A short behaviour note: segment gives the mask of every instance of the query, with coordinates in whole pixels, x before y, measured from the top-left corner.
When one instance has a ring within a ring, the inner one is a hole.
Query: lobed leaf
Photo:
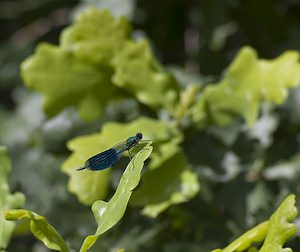
[[[100,11],[94,8],[90,8],[78,15],[75,23],[63,31],[61,38],[61,42],[62,48],[72,52],[76,58],[93,64],[108,65],[112,64],[116,55],[122,48],[125,42],[130,38],[131,28],[129,23],[124,17],[116,18],[113,17],[108,10],[104,10]]]
[[[142,103],[154,108],[162,107],[172,110],[178,98],[179,90],[176,82],[172,75],[165,71],[156,59],[151,51],[149,46],[146,40],[141,40],[137,42],[132,41],[126,42],[124,49],[119,53],[115,63],[115,69],[116,71],[113,80],[116,85],[124,89],[132,94]]]
[[[75,169],[82,166],[89,157],[105,150],[113,146],[121,141],[125,141],[129,136],[133,136],[138,132],[142,132],[145,140],[150,140],[154,142],[155,148],[161,150],[170,138],[173,145],[178,145],[182,137],[178,130],[167,123],[147,118],[140,118],[130,123],[124,124],[112,122],[104,125],[101,132],[91,135],[78,137],[73,139],[68,142],[68,148],[73,152],[67,160],[63,164],[62,171],[68,174],[70,177],[68,184],[69,191],[75,194],[81,203],[91,205],[95,200],[102,199],[106,196],[109,176],[109,169],[99,172],[95,172],[86,170],[79,172]],[[161,155],[159,153],[154,155],[155,162],[159,165],[161,161],[159,160]],[[165,156],[169,155],[165,150],[163,155]]]
[[[295,195],[289,195],[281,204],[275,213],[271,216],[269,228],[262,248],[258,251],[263,252],[270,252],[268,251],[277,252],[292,252],[291,248],[283,248],[284,244],[286,243],[288,239],[295,235],[297,231],[297,226],[290,222],[295,219],[297,215],[297,209],[295,206]]]
[[[130,33],[130,26],[124,18],[114,19],[108,11],[101,11],[94,9],[90,9],[78,15],[76,23],[65,30],[61,37],[61,46],[55,46],[45,43],[38,46],[35,53],[24,61],[21,66],[21,72],[26,86],[31,88],[44,94],[44,108],[48,115],[53,116],[68,106],[77,106],[81,117],[86,120],[93,120],[99,117],[108,101],[120,95],[120,91],[111,82],[112,75],[114,70],[111,66],[111,61],[114,55],[120,48],[122,44],[127,40]]]
[[[56,230],[47,222],[46,218],[31,211],[23,209],[13,209],[4,211],[3,210],[6,220],[14,221],[24,219],[29,219],[28,225],[30,225],[31,231],[35,237],[43,242],[47,248],[64,252],[68,252],[69,250],[66,244],[62,238]]]
[[[260,252],[292,252],[291,248],[283,248],[283,246],[289,238],[296,234],[297,229],[295,224],[290,223],[297,215],[297,209],[295,206],[295,195],[289,195],[281,204],[274,214],[271,216],[270,220],[264,222],[251,229],[227,246],[226,248],[213,250],[212,252],[240,252],[245,251],[249,249],[248,251],[257,251],[256,247],[250,247],[255,243],[260,243],[264,241],[263,245],[259,251]]]
[[[182,137],[178,130],[167,123],[147,118],[141,118],[128,124],[112,123],[108,123],[104,125],[100,133],[76,138],[70,141],[68,144],[69,149],[73,151],[71,155],[63,164],[62,170],[70,176],[68,185],[68,189],[78,197],[79,201],[87,205],[92,204],[95,200],[105,198],[108,184],[109,169],[100,172],[86,171],[79,172],[75,170],[80,167],[89,157],[115,145],[120,139],[124,140],[140,131],[144,134],[144,139],[153,141],[155,146],[149,166],[149,171],[147,171],[143,177],[143,186],[134,193],[131,202],[133,205],[145,207],[143,211],[147,216],[155,217],[171,205],[185,202],[195,196],[199,191],[199,183],[196,176],[190,169],[187,161],[179,145]],[[152,186],[156,183],[156,187]]]
[[[270,223],[269,221],[264,221],[266,222],[261,223],[245,233],[237,239],[229,244],[226,248],[213,250],[212,252],[237,252],[246,251],[252,244],[262,242],[267,234]]]
[[[176,152],[154,169],[152,167],[154,160],[149,163],[150,169],[143,174],[142,184],[143,186],[138,188],[134,193],[131,202],[134,206],[144,206],[143,213],[148,216],[153,217],[157,217],[157,215],[172,205],[182,203],[188,201],[198,193],[200,189],[199,183],[196,174],[189,169],[189,165],[181,149],[177,148],[177,152]]]
[[[205,88],[200,98],[193,109],[193,120],[199,125],[203,126],[208,124],[227,125],[231,123],[237,116],[243,117],[249,126],[252,126],[258,116],[260,104],[265,101],[280,104],[287,98],[289,88],[298,86],[300,82],[300,74],[299,53],[295,51],[290,51],[286,52],[274,60],[259,60],[254,49],[247,47],[243,47],[240,51],[226,72],[224,77],[220,82],[209,85]]]
[[[55,115],[67,106],[73,105],[79,108],[81,117],[88,120],[98,118],[104,107],[110,99],[116,93],[116,88],[111,84],[110,79],[113,71],[107,67],[98,67],[76,59],[72,53],[52,45],[44,43],[38,46],[34,55],[28,58],[22,63],[21,70],[25,85],[44,94],[44,110],[51,116]]]
[[[94,135],[78,137],[69,141],[67,145],[69,149],[73,152],[67,160],[63,163],[62,168],[63,172],[69,175],[68,190],[76,195],[78,199],[81,203],[89,205],[93,204],[96,200],[106,198],[109,181],[110,168],[99,172],[94,172],[89,170],[77,171],[75,170],[83,165],[88,158],[98,153],[107,148],[109,148],[103,140],[102,142],[98,134],[92,134]]]
[[[134,95],[137,100],[151,107],[162,107],[171,110],[177,100],[178,88],[175,79],[159,64],[146,41],[136,42],[130,39],[131,27],[124,17],[116,18],[112,17],[108,10],[102,11],[92,8],[79,14],[74,24],[64,30],[61,36],[59,47],[44,43],[38,46],[36,52],[22,63],[21,70],[25,85],[44,94],[44,108],[48,115],[53,116],[68,106],[77,106],[81,117],[86,120],[97,119],[109,101],[122,97],[126,94]]]
[[[148,158],[152,151],[152,148],[149,142],[144,148],[140,150],[137,154],[131,161],[124,172],[119,183],[119,185],[115,193],[109,202],[99,201],[94,202],[92,206],[92,210],[96,220],[98,224],[97,230],[94,235],[89,235],[84,241],[80,250],[80,252],[84,252],[89,250],[92,247],[99,237],[102,234],[118,223],[124,214],[129,200],[133,191],[139,183],[142,169],[144,164],[144,161]]]
[[[23,194],[18,192],[14,194],[10,193],[8,181],[8,176],[11,169],[11,165],[10,161],[7,156],[7,151],[4,146],[0,146],[0,210],[3,210],[13,208],[18,208],[23,206],[25,202],[25,198]],[[13,231],[15,227],[15,223],[10,222],[5,220],[4,216],[0,212],[0,250],[5,249],[8,245]]]

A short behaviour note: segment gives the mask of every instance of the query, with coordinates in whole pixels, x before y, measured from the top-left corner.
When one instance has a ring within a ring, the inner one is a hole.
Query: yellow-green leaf
[[[206,86],[199,100],[193,110],[193,120],[200,125],[204,126],[208,124],[227,125],[231,123],[238,116],[244,118],[249,126],[252,126],[258,116],[260,104],[265,101],[280,104],[284,102],[288,94],[288,88],[299,86],[300,80],[300,74],[299,53],[295,51],[289,51],[272,60],[268,60],[258,59],[255,50],[249,47],[243,47],[240,51],[233,62],[228,68],[223,79],[219,82]]]
[[[229,244],[226,248],[213,250],[212,252],[239,252],[246,251],[251,245],[255,243],[259,243],[263,241],[268,231],[269,225],[269,221],[266,221],[256,226],[250,230],[246,232],[241,236],[237,239]]]
[[[30,227],[31,231],[35,237],[43,242],[47,248],[64,252],[68,252],[69,250],[66,244],[62,238],[56,230],[47,222],[46,218],[31,211],[23,209],[13,209],[4,211],[5,218],[8,220],[13,221],[24,219],[31,221],[27,223],[31,226]]]
[[[146,40],[141,40],[137,42],[131,41],[127,43],[116,59],[115,66],[116,71],[113,80],[116,85],[133,94],[140,102],[152,107],[157,108],[162,107],[171,110],[173,109],[179,95],[179,89],[175,80],[172,75],[165,71],[154,56]]]
[[[27,86],[44,94],[44,109],[51,117],[67,106],[73,105],[79,107],[81,117],[88,120],[98,118],[104,107],[116,91],[116,87],[111,84],[110,79],[113,71],[107,67],[98,67],[76,59],[72,53],[55,46],[48,44],[40,44],[37,48],[35,54],[24,61],[21,68],[22,72],[22,76]]]
[[[130,38],[131,28],[127,20],[124,17],[114,18],[107,9],[102,11],[92,8],[80,13],[77,17],[75,24],[64,30],[61,39],[61,46],[68,51],[72,51],[76,57],[87,62],[104,65],[111,65],[116,55],[122,48],[125,41]]]
[[[69,175],[68,190],[76,195],[81,203],[89,205],[93,204],[96,200],[106,198],[109,180],[110,169],[107,169],[100,172],[96,172],[87,170],[79,171],[81,172],[75,170],[83,165],[88,158],[110,147],[104,141],[103,142],[97,133],[92,135],[79,137],[72,140],[68,142],[68,148],[73,152],[67,160],[63,163],[62,170],[65,173]]]
[[[12,208],[18,208],[23,206],[25,202],[25,198],[23,194],[18,192],[14,194],[10,193],[8,180],[8,176],[10,172],[11,168],[11,164],[9,159],[7,156],[7,151],[4,146],[0,146],[0,210],[4,210]],[[4,214],[0,213],[0,249],[5,249],[8,245],[13,231],[15,227],[15,223],[5,220],[3,215]]]
[[[254,244],[258,244],[264,242],[259,252],[292,252],[291,248],[283,248],[283,247],[287,240],[296,234],[297,229],[295,224],[290,222],[295,219],[297,215],[297,209],[295,206],[295,195],[289,195],[281,204],[269,220],[258,225],[245,233],[227,246],[226,248],[213,250],[212,252],[240,252],[245,251],[249,249],[248,251],[257,251],[257,248],[251,246]]]
[[[269,228],[262,248],[258,251],[263,252],[288,252],[288,251],[292,252],[292,250],[288,248],[282,248],[287,241],[289,239],[296,234],[297,228],[295,224],[291,223],[297,216],[297,209],[295,206],[295,195],[289,195],[281,204],[275,213],[271,216]]]
[[[144,137],[143,140],[153,140],[155,153],[153,159],[154,162],[158,165],[171,154],[165,151],[163,146],[171,143],[171,146],[177,146],[182,138],[180,132],[173,126],[165,122],[147,118],[141,118],[126,124],[112,122],[110,123],[106,123],[102,128],[101,132],[86,136],[78,137],[69,141],[68,144],[68,148],[73,152],[69,158],[64,163],[62,168],[63,172],[67,173],[70,177],[68,185],[68,189],[78,197],[79,201],[90,206],[95,200],[102,199],[106,196],[108,183],[109,169],[100,172],[84,171],[79,172],[75,169],[82,166],[87,159],[91,156],[101,152],[113,146],[119,142],[125,141],[128,137],[133,136],[138,132],[142,133]]]
[[[97,240],[101,234],[102,234],[118,223],[124,214],[129,200],[133,191],[139,183],[142,169],[144,164],[144,161],[148,158],[152,151],[152,148],[149,142],[146,146],[137,153],[127,167],[122,176],[117,189],[114,195],[109,202],[101,201],[96,201],[92,206],[92,210],[94,214],[96,220],[98,224],[97,230],[94,235],[90,235],[85,239],[83,244],[79,252],[84,252],[91,248]]]
[[[200,189],[199,183],[196,174],[191,171],[187,161],[182,151],[178,148],[176,152],[154,169],[151,169],[151,164],[153,161],[150,162],[150,169],[143,175],[142,182],[142,186],[137,189],[134,193],[131,202],[133,205],[140,206],[144,206],[143,213],[148,216],[153,217],[157,217],[157,215],[172,205],[182,203],[188,201],[198,193]]]

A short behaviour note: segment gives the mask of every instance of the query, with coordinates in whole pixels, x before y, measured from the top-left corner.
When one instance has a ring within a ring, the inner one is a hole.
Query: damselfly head
[[[142,133],[137,133],[136,136],[137,139],[140,140],[144,137],[143,136]]]

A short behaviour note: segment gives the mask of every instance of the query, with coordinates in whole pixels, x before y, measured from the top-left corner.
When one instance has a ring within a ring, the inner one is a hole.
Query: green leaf
[[[239,252],[244,251],[249,248],[252,244],[257,243],[259,243],[263,241],[268,231],[269,225],[269,221],[266,221],[256,226],[250,230],[245,233],[237,239],[231,243],[226,248],[213,250],[212,252]]]
[[[271,216],[270,221],[268,232],[266,236],[265,241],[262,247],[259,251],[262,252],[270,252],[268,251],[277,252],[292,252],[292,250],[288,248],[283,248],[283,246],[287,240],[296,234],[297,228],[295,224],[290,222],[295,219],[297,215],[297,209],[295,206],[295,195],[289,195],[281,204],[275,213]]]
[[[130,33],[130,27],[127,21],[123,18],[114,19],[108,11],[99,11],[95,9],[90,9],[80,14],[75,24],[64,31],[61,37],[61,44],[59,47],[46,44],[41,44],[38,46],[35,54],[24,61],[21,68],[24,81],[27,86],[44,94],[45,99],[44,104],[45,111],[51,116],[55,115],[67,106],[78,106],[79,112],[82,118],[88,120],[98,119],[108,102],[118,94],[118,89],[111,82],[114,69],[110,65],[116,54],[128,38]]]
[[[147,118],[140,118],[130,123],[124,124],[112,122],[104,125],[101,132],[91,135],[78,137],[73,139],[68,142],[68,148],[73,152],[69,158],[64,163],[62,167],[62,171],[68,174],[70,178],[68,185],[68,189],[77,196],[80,202],[85,204],[90,205],[96,200],[103,199],[106,195],[108,183],[109,169],[98,172],[94,172],[86,170],[79,172],[75,169],[82,166],[89,157],[105,150],[113,146],[119,142],[124,141],[130,136],[134,136],[138,132],[142,132],[145,140],[150,140],[154,142],[156,152],[154,154],[153,161],[159,165],[162,154],[166,158],[170,154],[163,150],[162,151],[164,145],[172,143],[172,146],[178,145],[182,138],[181,134],[178,130],[168,123]]]
[[[279,104],[283,103],[288,94],[288,88],[299,86],[300,80],[300,74],[299,53],[295,51],[290,51],[286,52],[274,60],[258,60],[255,50],[249,47],[244,47],[239,53],[226,72],[225,77],[218,83],[206,86],[199,100],[193,110],[193,120],[199,125],[204,126],[209,124],[226,125],[230,124],[238,116],[243,117],[249,126],[252,126],[258,116],[260,104],[264,101]]]
[[[178,148],[176,152],[157,167],[155,169],[151,169],[152,161],[150,163],[150,170],[146,171],[143,176],[142,183],[143,186],[139,187],[134,193],[131,202],[133,205],[140,206],[144,206],[143,213],[148,216],[153,217],[157,217],[157,215],[172,205],[182,203],[188,201],[198,193],[200,189],[199,183],[196,174],[190,171],[188,163],[182,151]]]
[[[25,198],[23,194],[18,192],[18,193],[11,194],[9,190],[8,177],[11,169],[11,165],[10,161],[7,156],[7,151],[4,146],[0,146],[0,203],[0,210],[3,210],[13,208],[18,208],[23,206],[25,202]],[[5,249],[8,245],[13,231],[15,227],[15,223],[10,222],[4,219],[4,217],[0,212],[0,250]]]
[[[249,251],[256,251],[255,248],[250,248],[252,244],[256,243],[260,243],[264,240],[264,243],[259,252],[292,252],[292,250],[288,248],[283,249],[283,245],[288,239],[296,234],[297,229],[295,224],[290,223],[297,215],[297,209],[295,206],[295,195],[289,195],[281,204],[274,214],[271,216],[270,220],[262,223],[253,228],[245,233],[237,239],[228,245],[226,248],[213,250],[212,252],[241,252],[249,249]]]
[[[75,57],[84,61],[96,64],[107,65],[111,65],[116,55],[122,48],[125,41],[130,38],[131,28],[129,23],[124,17],[116,18],[112,17],[109,11],[100,11],[94,8],[92,8],[80,13],[81,14],[77,16],[75,24],[64,30],[61,37],[61,44],[63,49],[73,52]]]
[[[62,170],[70,176],[68,185],[68,189],[78,197],[79,201],[87,205],[92,204],[95,200],[105,198],[107,190],[109,170],[105,170],[101,172],[85,171],[79,172],[75,169],[80,167],[89,157],[106,149],[109,148],[122,140],[124,140],[140,131],[144,134],[144,139],[153,141],[155,146],[151,159],[149,167],[150,170],[146,172],[143,181],[143,186],[133,196],[134,200],[130,202],[134,205],[145,207],[143,211],[148,216],[154,217],[166,209],[171,205],[185,202],[195,196],[199,191],[199,183],[196,176],[190,169],[187,161],[182,151],[179,146],[182,137],[178,130],[167,123],[146,118],[141,118],[128,124],[112,123],[108,123],[104,125],[100,133],[76,138],[70,141],[68,144],[69,149],[73,151],[71,155],[63,164]],[[153,184],[158,185],[153,188]]]
[[[68,252],[69,250],[66,244],[62,238],[56,230],[47,222],[46,218],[31,211],[30,211],[23,209],[11,209],[13,210],[9,210],[3,211],[6,219],[12,221],[24,219],[30,220],[31,221],[27,223],[31,225],[30,226],[31,231],[35,237],[43,242],[47,248],[64,252]]]
[[[31,88],[44,94],[45,99],[44,108],[49,115],[53,116],[68,106],[77,106],[83,119],[90,120],[98,118],[109,100],[115,99],[123,94],[131,94],[140,102],[154,108],[165,108],[172,111],[178,98],[179,88],[173,76],[163,69],[153,54],[148,43],[144,40],[136,42],[130,38],[131,27],[124,17],[115,18],[107,11],[101,11],[94,8],[85,11],[78,15],[76,22],[62,33],[60,46],[52,46],[48,44],[39,45],[35,54],[24,61],[22,65],[22,76],[26,85]],[[119,88],[125,89],[123,93]]]
[[[64,50],[59,47],[53,46],[49,44],[40,44],[37,48],[36,53],[24,61],[21,66],[22,76],[27,87],[29,87],[44,94],[44,110],[51,116],[55,115],[67,106],[74,105],[79,107],[81,117],[89,120],[98,118],[104,107],[114,94],[117,89],[111,84],[110,79],[113,71],[107,67],[98,67],[76,59],[72,53]]]
[[[172,75],[165,71],[154,56],[147,41],[145,40],[141,40],[137,42],[131,41],[127,43],[116,59],[115,66],[116,71],[113,80],[116,85],[124,89],[132,94],[142,103],[154,108],[162,107],[167,109],[172,110],[178,98],[179,90],[178,85]]]
[[[152,148],[149,142],[144,148],[137,153],[127,167],[122,176],[118,187],[112,199],[108,202],[100,201],[96,201],[92,206],[92,210],[98,225],[97,231],[94,235],[90,235],[85,239],[83,244],[79,252],[84,252],[91,248],[97,240],[101,234],[102,234],[118,223],[124,214],[129,200],[133,191],[139,183],[142,169],[144,164],[144,161],[148,158],[152,151]]]
[[[83,165],[88,158],[100,152],[108,147],[105,142],[102,142],[98,134],[92,134],[94,135],[80,137],[73,139],[68,142],[68,147],[73,153],[63,164],[62,171],[69,175],[68,190],[76,195],[81,203],[89,205],[93,204],[96,200],[106,198],[109,180],[110,169],[107,169],[100,172],[97,172],[86,170],[80,172],[75,170]]]

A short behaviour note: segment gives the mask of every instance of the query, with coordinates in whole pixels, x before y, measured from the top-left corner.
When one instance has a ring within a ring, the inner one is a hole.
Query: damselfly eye
[[[137,133],[136,135],[136,139],[137,137],[140,141],[143,137],[142,133]]]

